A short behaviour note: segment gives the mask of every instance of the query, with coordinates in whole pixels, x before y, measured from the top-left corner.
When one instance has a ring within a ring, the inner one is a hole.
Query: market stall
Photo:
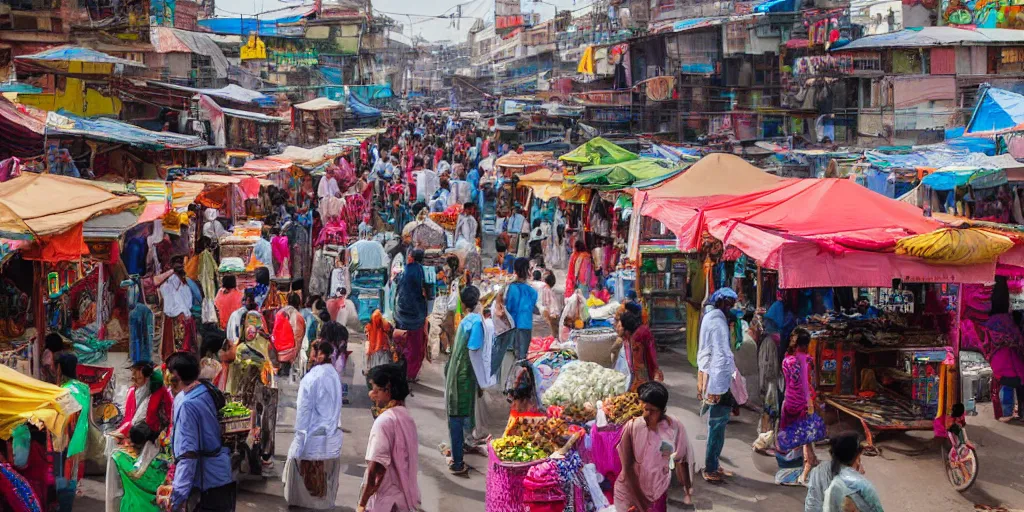
[[[292,105],[292,124],[298,137],[298,144],[311,147],[324,144],[343,130],[343,121],[346,111],[344,103],[324,98],[317,98],[306,102]]]

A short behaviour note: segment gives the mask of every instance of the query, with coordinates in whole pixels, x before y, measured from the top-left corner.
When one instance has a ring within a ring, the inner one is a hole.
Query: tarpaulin
[[[560,196],[562,192],[562,185],[563,177],[562,173],[543,168],[520,176],[518,184],[532,189],[534,196],[541,200],[546,201]]]
[[[505,154],[496,160],[494,165],[497,167],[531,167],[543,165],[554,158],[552,152],[544,151],[524,151],[523,153],[513,152]]]
[[[160,132],[152,131],[127,123],[108,118],[84,118],[60,110],[59,114],[50,112],[47,119],[48,133],[55,136],[66,135],[74,135],[98,141],[125,144],[139,148],[151,150],[176,149],[187,149],[206,145],[205,141],[200,137],[167,132]],[[72,123],[69,128],[68,122]]]
[[[65,45],[46,50],[35,54],[16,56],[15,59],[29,61],[66,62],[78,62],[102,64],[115,64],[136,67],[146,67],[142,63],[116,57],[94,50],[88,48]]]
[[[615,164],[638,159],[639,156],[601,137],[597,137],[590,140],[568,153],[558,158],[565,162],[583,166]]]
[[[269,157],[264,159],[251,160],[245,163],[242,168],[242,172],[247,172],[259,174],[268,174],[282,171],[288,169],[294,165],[292,161],[276,157]]]
[[[347,99],[347,104],[349,111],[349,113],[356,117],[366,118],[381,117],[382,113],[381,110],[371,106],[358,99],[352,94],[350,94]]]
[[[200,95],[200,100],[199,102],[200,110],[210,123],[212,135],[211,143],[216,146],[223,147],[226,145],[226,132],[225,113],[217,103],[212,98],[207,95]]]
[[[0,153],[7,153],[20,157],[30,157],[40,155],[43,151],[45,127],[42,115],[38,118],[34,117],[28,113],[28,107],[19,106],[12,103],[0,95],[0,149]]]
[[[259,195],[260,185],[260,181],[255,178],[247,178],[238,183],[238,187],[245,199],[251,199],[256,197]]]
[[[23,238],[34,235],[45,236],[62,232],[100,214],[118,212],[142,203],[142,197],[131,195],[115,195],[87,180],[47,174],[26,173],[0,184],[0,233],[12,238]]]
[[[983,93],[981,98],[977,103],[971,118],[966,127],[965,134],[998,131],[1016,128],[1024,123],[1024,96],[1004,89],[989,87]]]
[[[840,255],[856,250],[871,251],[891,249],[898,238],[930,232],[942,226],[937,220],[923,216],[921,210],[909,204],[883,197],[847,179],[817,179],[813,180],[787,180],[764,190],[722,199],[700,206],[692,198],[666,199],[646,202],[641,213],[658,219],[677,235],[680,249],[690,251],[698,249],[702,234],[707,232],[727,245],[733,246],[770,268],[779,268],[783,246],[808,244],[817,252]]]
[[[293,109],[312,111],[328,110],[342,108],[344,105],[340,102],[331,100],[326,98],[320,97],[303,103],[292,105]]]
[[[648,158],[644,158],[615,164],[585,167],[581,173],[565,178],[568,183],[604,191],[617,190],[628,188],[639,182],[654,184],[665,180],[683,171],[684,167],[679,164],[668,160]]]
[[[392,98],[393,94],[390,84],[372,84],[368,85],[348,85],[349,94],[364,103],[369,104],[371,100]]]
[[[724,153],[712,153],[702,158],[688,168],[684,173],[664,182],[660,186],[646,191],[646,197],[651,200],[686,197],[696,198],[745,194],[776,185],[785,180],[777,176],[767,173],[735,155]],[[637,188],[643,188],[641,183]]]
[[[208,34],[183,30],[167,27],[150,27],[150,41],[157,53],[190,53],[208,57],[216,72],[218,78],[227,77],[228,65],[227,59],[218,45]]]
[[[303,26],[297,24],[306,17],[316,12],[318,3],[284,8],[262,13],[258,18],[246,18],[229,16],[197,20],[198,24],[213,33],[220,34],[247,36],[252,33],[257,33],[261,36],[302,38],[304,34]]]
[[[77,261],[89,253],[88,247],[85,243],[83,222],[61,233],[38,237],[34,244],[22,252],[23,259],[35,260],[53,263],[65,261]]]

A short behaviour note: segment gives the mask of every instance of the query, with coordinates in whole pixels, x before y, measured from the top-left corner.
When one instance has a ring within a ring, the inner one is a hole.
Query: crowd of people
[[[494,159],[514,149],[457,117],[422,112],[400,114],[386,121],[382,131],[327,168],[319,183],[303,178],[297,191],[267,190],[265,217],[248,263],[254,277],[248,287],[233,273],[223,273],[217,287],[221,239],[230,234],[215,209],[204,210],[195,249],[179,255],[165,239],[156,242],[151,285],[160,298],[159,340],[152,339],[153,314],[146,305],[142,286],[132,282],[131,385],[124,408],[124,423],[107,437],[107,507],[109,511],[233,510],[237,494],[230,453],[222,435],[220,414],[228,399],[253,393],[253,376],[270,388],[274,382],[297,381],[295,430],[282,475],[288,505],[329,510],[337,502],[342,465],[344,403],[348,403],[349,327],[366,330],[362,366],[375,419],[365,449],[366,470],[356,506],[358,511],[407,512],[421,509],[418,429],[405,403],[425,366],[443,358],[444,398],[449,443],[441,447],[452,475],[468,477],[467,451],[478,451],[489,436],[483,427],[483,391],[502,383],[511,408],[509,426],[522,417],[542,415],[535,372],[528,359],[533,340],[543,333],[563,342],[587,320],[587,300],[609,294],[602,281],[605,265],[582,234],[568,229],[560,214],[515,205],[497,220],[494,246],[484,247],[483,218],[485,198],[495,195]],[[701,465],[682,422],[666,412],[670,399],[646,312],[634,292],[627,293],[612,322],[618,339],[608,359],[627,375],[628,390],[638,393],[644,413],[626,424],[616,449],[623,468],[614,483],[614,507],[621,512],[665,511],[673,473],[687,504],[692,503],[694,474],[715,485],[734,476],[720,465],[728,424],[745,398],[738,396],[730,325],[737,293],[721,287],[700,304],[697,394],[708,419],[707,448]],[[818,464],[812,444],[802,446],[801,482],[808,486],[806,511],[881,511],[877,495],[863,475],[858,437],[843,435],[831,439],[831,463]],[[790,340],[781,368],[785,391],[780,413],[782,425],[800,420],[813,405],[808,389],[807,332],[785,327],[786,319],[767,312],[775,333]],[[79,419],[58,462],[57,490],[62,512],[71,510],[88,428]],[[59,339],[47,338],[46,373],[88,408],[89,390],[76,377],[76,360]],[[337,265],[320,265],[325,249],[334,245],[343,249]],[[442,227],[430,214],[457,212],[454,226]],[[259,454],[258,463],[272,464],[272,438]],[[497,289],[485,269],[503,276]],[[367,297],[380,297],[364,312]],[[567,275],[561,288],[555,273]],[[379,295],[355,295],[375,289]]]

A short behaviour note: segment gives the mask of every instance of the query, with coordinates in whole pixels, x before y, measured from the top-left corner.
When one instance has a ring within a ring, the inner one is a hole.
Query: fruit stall
[[[488,443],[487,510],[499,512],[524,512],[541,507],[545,510],[564,510],[577,512],[606,509],[610,505],[613,483],[620,469],[616,446],[623,427],[628,421],[642,415],[643,409],[637,393],[626,393],[626,377],[621,373],[590,362],[570,361],[562,366],[555,379],[543,390],[542,403],[548,408],[542,412],[513,414],[503,436]]]

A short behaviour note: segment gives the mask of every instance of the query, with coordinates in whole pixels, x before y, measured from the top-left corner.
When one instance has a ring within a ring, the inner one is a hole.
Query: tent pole
[[[42,379],[41,364],[41,359],[42,349],[46,333],[46,309],[44,297],[47,293],[47,289],[44,269],[42,261],[33,261],[33,272],[35,275],[35,290],[34,297],[36,333],[36,341],[33,345],[32,352],[32,368],[33,376],[38,379]]]

